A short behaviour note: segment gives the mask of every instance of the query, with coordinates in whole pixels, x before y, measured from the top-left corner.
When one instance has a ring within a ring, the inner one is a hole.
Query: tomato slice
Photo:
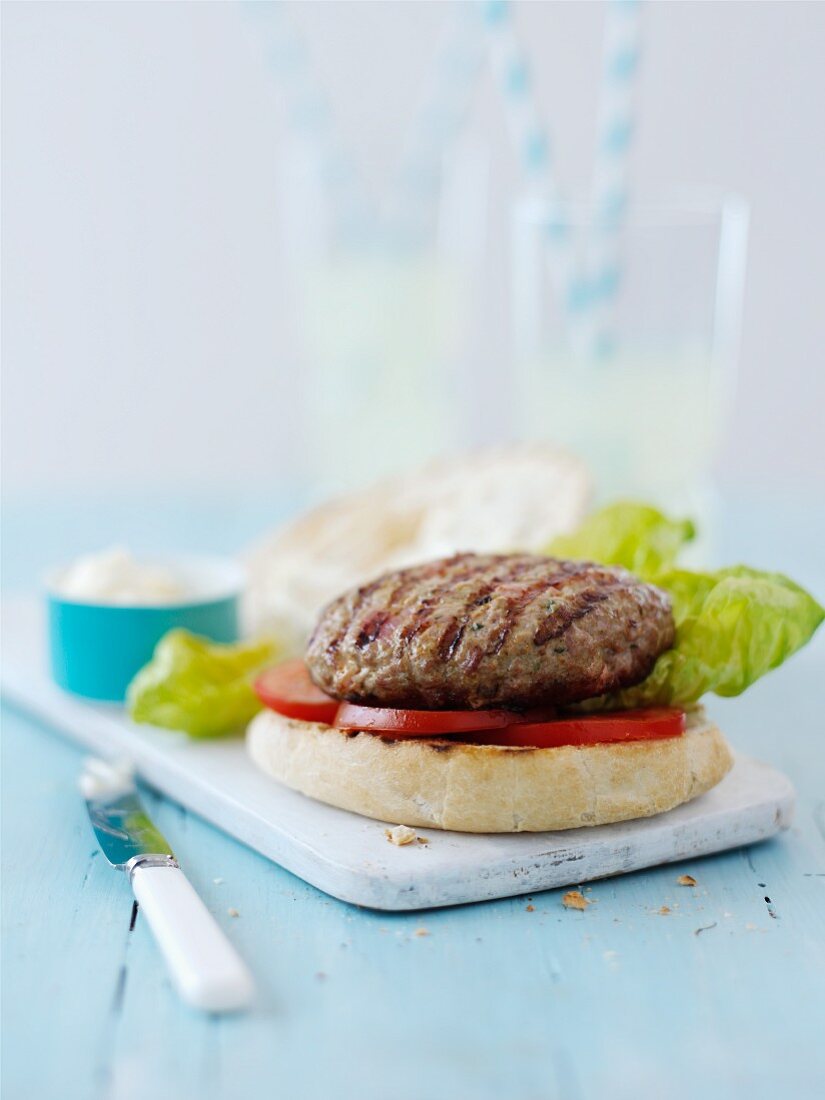
[[[550,721],[518,723],[501,730],[487,731],[461,739],[470,743],[545,748],[569,745],[584,745],[627,742],[677,737],[683,734],[686,726],[685,712],[677,708],[659,707],[561,718]]]
[[[501,729],[524,719],[516,713],[504,710],[471,710],[447,711],[397,709],[342,703],[335,718],[334,726],[346,730],[356,730],[408,737],[439,737],[479,730]]]
[[[266,707],[286,716],[307,721],[332,725],[340,703],[313,684],[303,659],[294,659],[271,668],[260,675],[253,684],[253,688],[261,701]]]
[[[398,709],[342,703],[326,694],[313,683],[303,660],[296,659],[271,668],[259,676],[252,686],[265,706],[288,717],[331,725],[343,730],[363,731],[394,739],[455,737],[466,743],[539,748],[606,743],[619,743],[681,736],[686,723],[684,710],[663,707],[555,718],[552,710],[518,713],[501,709],[446,711]]]

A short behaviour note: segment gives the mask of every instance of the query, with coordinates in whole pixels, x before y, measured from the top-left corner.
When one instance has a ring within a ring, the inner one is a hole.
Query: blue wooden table
[[[712,704],[733,743],[776,764],[793,778],[799,793],[798,817],[791,831],[762,846],[592,884],[585,913],[562,908],[561,891],[448,910],[398,915],[365,911],[332,900],[172,804],[148,795],[150,807],[197,888],[254,968],[261,991],[255,1011],[235,1018],[199,1016],[178,1002],[124,878],[110,870],[96,849],[75,785],[81,752],[19,712],[3,711],[3,1100],[225,1100],[268,1095],[305,1100],[333,1096],[363,1100],[576,1100],[580,1098],[814,1098],[825,1093],[825,637],[739,700]],[[137,548],[233,549],[268,523],[278,508],[257,502],[186,503],[147,499],[116,505],[105,501],[32,503],[6,512],[4,584],[31,587],[43,565],[120,539]],[[781,566],[824,597],[823,518],[808,503],[766,498],[728,503],[719,554],[766,567]],[[683,872],[697,878],[694,889],[676,884]]]

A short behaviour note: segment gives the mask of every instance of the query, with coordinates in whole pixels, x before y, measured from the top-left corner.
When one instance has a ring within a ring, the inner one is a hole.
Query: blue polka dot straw
[[[617,346],[614,328],[615,303],[622,283],[621,236],[629,199],[628,176],[629,154],[636,127],[635,95],[637,74],[641,54],[640,31],[641,4],[637,0],[611,0],[606,13],[601,90],[592,194],[593,228],[588,253],[588,269],[593,285],[593,355],[603,355]]]

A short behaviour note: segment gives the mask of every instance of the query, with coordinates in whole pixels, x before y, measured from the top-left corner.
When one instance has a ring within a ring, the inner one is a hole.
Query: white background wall
[[[123,487],[239,485],[277,476],[288,456],[290,348],[275,197],[285,118],[279,90],[262,56],[256,22],[238,5],[217,3],[5,3],[3,10],[3,475],[7,493]],[[641,94],[643,106],[634,166],[639,193],[655,196],[684,181],[741,190],[752,203],[752,230],[739,395],[721,466],[726,481],[821,484],[825,465],[825,63],[825,3],[649,3]],[[443,4],[290,4],[334,103],[341,131],[378,189],[389,171],[445,13]],[[603,6],[580,3],[521,4],[516,15],[538,72],[539,92],[554,126],[563,183],[574,189],[587,183],[592,146]],[[491,273],[503,271],[507,201],[518,185],[518,172],[487,74],[473,106],[472,127],[489,135],[494,154]],[[501,321],[488,320],[494,354],[507,354]]]

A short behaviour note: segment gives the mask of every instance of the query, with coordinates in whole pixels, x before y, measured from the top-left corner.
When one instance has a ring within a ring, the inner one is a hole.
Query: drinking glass
[[[513,397],[514,435],[528,439],[550,439],[565,445],[585,459],[593,472],[597,498],[636,497],[710,521],[713,509],[713,472],[734,392],[747,242],[748,209],[740,197],[695,193],[630,208],[620,224],[606,224],[591,207],[573,206],[562,210],[532,198],[517,201],[512,219]]]
[[[464,428],[460,395],[471,387],[471,342],[485,238],[487,154],[482,147],[459,145],[438,175],[437,184],[411,196],[412,210],[401,210],[381,222],[374,214],[363,220],[358,210],[342,208],[341,189],[325,187],[315,166],[291,149],[285,159],[281,205],[293,335],[298,365],[287,430],[300,448],[299,478],[315,496],[361,487],[391,473],[412,469],[460,444]]]

